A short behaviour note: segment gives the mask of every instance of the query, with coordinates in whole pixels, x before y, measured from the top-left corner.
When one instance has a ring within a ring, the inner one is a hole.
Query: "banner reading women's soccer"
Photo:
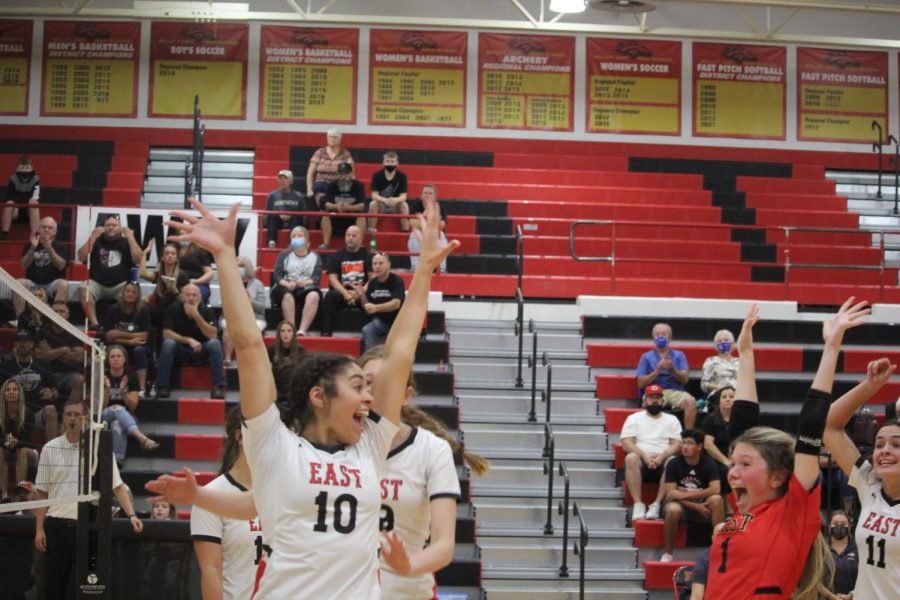
[[[694,104],[693,136],[748,138],[784,140],[786,136],[786,78],[786,48],[772,46],[703,43],[694,43],[692,47],[693,55],[693,72]]]
[[[26,115],[28,110],[28,96],[31,52],[33,29],[33,21],[21,20],[0,20],[0,115]]]
[[[137,93],[140,38],[140,22],[45,21],[44,25],[43,44],[43,69],[41,111],[42,116],[135,117],[137,112]]]
[[[888,133],[888,64],[886,52],[872,51],[856,51],[801,47],[797,51],[798,127],[798,139],[812,141],[855,142],[870,143],[876,139],[871,126],[873,121],[879,122],[886,137]]]
[[[194,96],[198,95],[203,118],[243,119],[245,115],[248,48],[248,26],[237,24],[165,22],[153,22],[151,29],[149,116],[154,117],[178,117],[189,118],[193,116]]]
[[[465,127],[467,33],[460,32],[382,30],[370,30],[370,70],[369,123],[381,125],[406,125]]]
[[[681,130],[680,90],[682,44],[676,41],[665,41],[587,38],[587,132],[679,135]]]
[[[355,123],[356,118],[359,30],[277,26],[261,26],[259,120],[264,121],[280,121],[322,123]]]
[[[573,131],[574,63],[575,37],[479,33],[479,60],[479,128],[495,128]]]

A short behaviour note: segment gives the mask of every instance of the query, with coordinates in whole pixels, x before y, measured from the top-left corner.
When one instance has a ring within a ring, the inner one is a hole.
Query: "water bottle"
[[[138,282],[138,277],[139,269],[137,266],[133,266],[131,269],[130,275],[131,277],[130,281],[134,283]]]
[[[376,234],[374,231],[369,245],[370,247],[370,251],[373,253],[377,252],[377,243]]]

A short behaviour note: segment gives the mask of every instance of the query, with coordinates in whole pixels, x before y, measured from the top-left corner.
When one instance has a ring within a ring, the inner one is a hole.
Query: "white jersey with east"
[[[258,573],[258,590],[254,599],[306,599],[345,598],[377,600],[381,595],[377,575],[379,541],[380,481],[390,443],[397,431],[396,425],[372,413],[364,424],[364,432],[359,442],[353,446],[325,447],[313,444],[293,433],[282,423],[277,409],[273,404],[262,414],[245,422],[243,431],[244,449],[253,474],[253,497],[271,554]]]
[[[385,531],[396,530],[411,555],[424,547],[430,531],[430,501],[436,498],[449,497],[457,500],[461,497],[458,476],[449,444],[429,431],[419,428],[413,428],[409,438],[388,454],[386,471],[381,481],[382,509],[380,527]],[[386,562],[381,560],[381,579],[384,599],[415,600],[431,599],[434,595],[434,574],[428,573],[413,577],[403,577],[392,572]]]
[[[900,502],[891,502],[884,496],[881,481],[877,479],[872,466],[868,461],[860,460],[851,472],[849,482],[857,491],[861,506],[860,516],[856,527],[855,538],[859,551],[859,564],[854,596],[857,600],[894,600],[900,596]]]
[[[251,597],[257,569],[265,548],[258,517],[251,520],[238,520],[221,517],[194,505],[191,514],[191,537],[193,541],[202,541],[221,544],[222,556],[222,583],[224,600],[245,600]],[[235,490],[246,491],[246,489],[226,473],[210,481],[204,488],[215,490]]]

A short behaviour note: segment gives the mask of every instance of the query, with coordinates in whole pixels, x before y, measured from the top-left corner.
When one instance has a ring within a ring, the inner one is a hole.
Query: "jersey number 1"
[[[870,535],[865,539],[868,550],[868,555],[866,563],[883,569],[886,568],[885,559],[886,540],[882,538],[875,542],[875,537]],[[877,563],[874,559],[876,545],[878,549],[878,558]]]
[[[352,532],[355,527],[358,500],[352,495],[348,494],[341,494],[334,501],[333,510],[334,514],[333,523],[334,530],[345,535]],[[317,532],[327,532],[326,518],[328,501],[328,493],[322,490],[315,499],[315,503],[318,508],[317,521],[313,528]],[[349,517],[345,525],[343,521],[343,516],[345,505],[349,513]]]

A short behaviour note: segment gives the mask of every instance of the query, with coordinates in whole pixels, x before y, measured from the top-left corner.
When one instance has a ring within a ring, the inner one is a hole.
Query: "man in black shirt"
[[[36,412],[39,423],[42,423],[49,440],[58,435],[58,412],[55,403],[57,399],[57,380],[49,366],[44,362],[34,357],[34,339],[29,331],[21,330],[16,333],[12,358],[0,364],[0,380],[5,381],[10,378],[15,378],[22,386],[25,395],[26,405]]]
[[[28,220],[31,231],[36,231],[39,226],[40,215],[37,206],[40,194],[40,179],[35,172],[32,161],[27,155],[18,159],[15,173],[11,177],[8,183],[6,201],[7,205],[27,203],[35,208],[28,207]],[[0,213],[0,239],[8,239],[12,221],[20,219],[20,209],[12,206],[5,206]]]
[[[345,162],[338,165],[338,178],[328,184],[323,201],[322,210],[340,213],[362,213],[365,209],[365,193],[363,184],[356,180],[353,175],[353,163]],[[324,250],[328,249],[333,232],[341,233],[354,224],[362,230],[366,227],[366,217],[331,217],[326,215],[321,218],[321,226],[323,242],[318,248]]]
[[[87,286],[80,289],[82,306],[91,328],[98,328],[98,321],[96,311],[96,301],[107,299],[118,300],[125,285],[131,278],[131,268],[139,264],[142,256],[142,250],[137,242],[131,229],[121,227],[119,217],[115,215],[108,215],[102,220],[102,225],[94,229],[89,238],[78,250],[78,260],[89,265],[90,278]]]
[[[363,349],[365,350],[380,343],[386,337],[405,298],[405,287],[402,278],[392,272],[388,255],[382,252],[377,252],[372,258],[372,269],[373,275],[366,286],[365,299],[362,308],[369,317],[369,321],[362,328]]]
[[[181,302],[173,303],[166,312],[163,330],[163,340],[158,359],[157,382],[157,398],[168,398],[170,394],[170,385],[171,371],[174,364],[196,365],[208,362],[212,376],[213,388],[210,397],[220,399],[225,398],[226,382],[224,371],[224,355],[214,317],[210,308],[201,303],[200,289],[194,284],[187,284],[180,291]]]
[[[292,189],[294,180],[292,172],[286,169],[279,171],[277,179],[279,187],[268,195],[265,207],[266,211],[278,211],[291,212],[308,210],[305,196]],[[270,248],[276,248],[278,229],[292,229],[298,226],[306,226],[307,222],[306,217],[288,214],[267,214],[265,218],[268,246]]]
[[[25,278],[18,281],[28,288],[39,287],[43,288],[48,299],[55,300],[67,301],[69,292],[66,270],[68,259],[65,249],[56,239],[57,229],[57,222],[51,217],[44,217],[40,222],[38,229],[32,232],[29,241],[24,245],[20,265],[25,271]],[[25,300],[13,293],[13,299],[16,315],[20,314],[25,307]]]
[[[340,310],[349,309],[360,309],[364,300],[364,288],[371,271],[371,257],[366,249],[362,247],[362,230],[354,225],[347,228],[345,235],[345,247],[330,256],[325,268],[328,273],[329,289],[322,302],[321,317],[321,336],[331,336],[333,332],[333,322],[335,314]]]
[[[406,175],[397,169],[398,163],[398,156],[396,152],[390,151],[383,154],[383,161],[384,169],[374,172],[371,179],[371,201],[369,207],[369,213],[397,214],[410,215],[410,208],[407,202],[408,183]],[[374,217],[369,219],[369,233],[374,232],[377,227],[378,219]],[[400,227],[403,232],[409,232],[409,219],[400,219]]]

